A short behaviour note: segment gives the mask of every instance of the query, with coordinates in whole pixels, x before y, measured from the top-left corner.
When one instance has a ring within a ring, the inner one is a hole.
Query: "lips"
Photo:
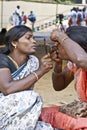
[[[36,49],[36,46],[35,45],[30,48]]]

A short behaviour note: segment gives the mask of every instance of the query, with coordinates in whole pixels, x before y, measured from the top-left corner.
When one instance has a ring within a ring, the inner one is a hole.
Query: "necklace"
[[[18,64],[15,62],[17,61],[15,61],[9,56],[8,56],[10,60],[14,63],[17,69],[19,68]]]

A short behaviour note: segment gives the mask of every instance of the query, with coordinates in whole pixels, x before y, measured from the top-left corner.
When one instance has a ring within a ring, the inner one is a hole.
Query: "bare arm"
[[[69,60],[71,60],[73,62],[77,64],[77,66],[81,67],[85,69],[87,69],[87,54],[84,50],[84,49],[80,47],[77,43],[72,40],[64,33],[62,32],[58,29],[54,30],[51,34],[51,39],[56,42],[56,41],[60,43],[61,44],[68,55],[69,56]],[[66,39],[64,40],[63,40],[65,37]],[[68,37],[67,39],[66,37],[67,37]]]
[[[37,79],[34,74],[30,74],[26,77],[20,80],[15,81],[12,79],[10,70],[7,68],[2,68],[4,69],[0,69],[0,91],[2,91],[4,95],[6,95],[17,92],[29,89],[36,81],[37,83]],[[39,70],[35,71],[38,77],[39,80],[43,75],[51,70],[53,66],[53,64],[51,60],[48,56],[44,56],[46,57],[42,58],[41,62],[41,66],[40,66]]]
[[[52,80],[53,86],[56,91],[59,91],[65,89],[71,82],[74,78],[74,73],[67,68],[67,66],[63,68],[63,71],[62,68],[62,61],[61,63],[57,64],[59,63],[55,63],[54,72],[52,74]]]

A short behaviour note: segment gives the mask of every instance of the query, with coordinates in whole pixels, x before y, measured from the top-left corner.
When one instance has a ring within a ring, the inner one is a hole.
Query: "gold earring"
[[[15,48],[16,50],[16,45],[14,46]]]

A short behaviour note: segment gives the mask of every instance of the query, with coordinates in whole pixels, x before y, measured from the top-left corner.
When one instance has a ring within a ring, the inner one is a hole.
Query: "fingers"
[[[58,28],[56,29],[55,29],[51,32],[50,39],[55,42],[59,40],[55,38],[58,36],[56,35],[62,34],[61,30]]]
[[[44,65],[46,68],[51,68],[49,69],[53,68],[53,63],[51,63],[45,62]]]
[[[49,64],[53,64],[53,62],[60,62],[62,59],[59,57],[57,52],[56,51],[50,54],[49,52],[47,56],[46,54],[42,59],[41,61],[45,64],[44,65],[46,64],[51,65]]]
[[[50,59],[49,55],[45,55],[41,60],[42,65],[46,68],[50,68],[49,69],[53,68],[53,62],[51,58]]]
[[[42,58],[46,59],[50,58],[50,53],[49,53]]]

